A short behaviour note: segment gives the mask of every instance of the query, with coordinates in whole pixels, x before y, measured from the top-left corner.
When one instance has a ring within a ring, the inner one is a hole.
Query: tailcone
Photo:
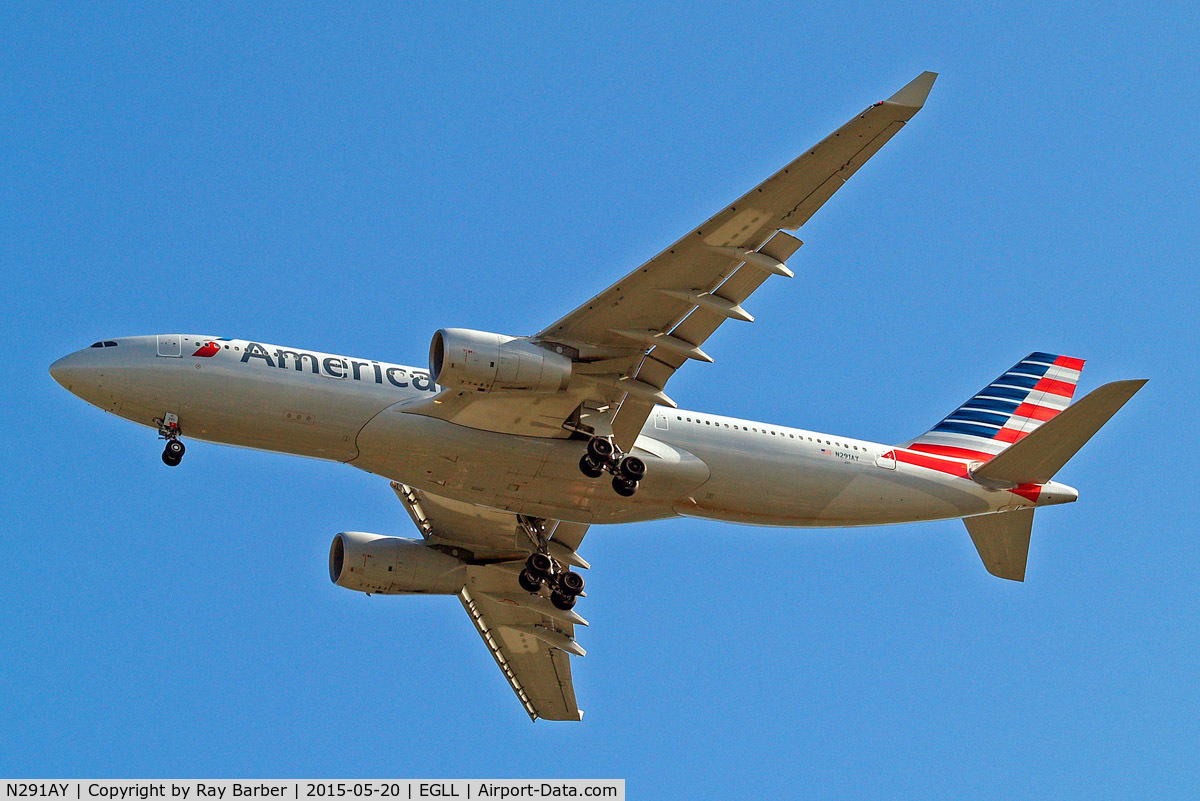
[[[1075,502],[1079,496],[1078,491],[1074,488],[1058,482],[1050,481],[1042,486],[1038,498],[1038,506],[1063,504]]]

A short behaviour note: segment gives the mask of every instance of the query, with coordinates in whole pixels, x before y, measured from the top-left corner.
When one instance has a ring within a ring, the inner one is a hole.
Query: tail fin
[[[1035,351],[1023,359],[926,433],[904,446],[911,450],[966,460],[988,461],[1012,444],[1021,440],[1067,407],[1072,399],[1085,360]]]
[[[1048,421],[1039,428],[971,472],[975,480],[1003,485],[1046,484],[1057,472],[1147,381],[1142,379],[1115,382],[1102,386]],[[1022,509],[965,518],[964,522],[986,568],[992,575],[1016,581],[1024,580],[1034,509]]]

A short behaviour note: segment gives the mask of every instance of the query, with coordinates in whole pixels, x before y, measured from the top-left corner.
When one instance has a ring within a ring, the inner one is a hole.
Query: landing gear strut
[[[638,457],[621,453],[610,439],[599,437],[592,437],[588,442],[587,451],[581,458],[579,464],[580,471],[589,478],[599,478],[606,471],[613,475],[612,484],[614,491],[624,497],[630,497],[636,493],[640,481],[646,473],[646,463]]]
[[[550,555],[543,521],[520,515],[519,519],[526,532],[536,544],[537,550],[528,557],[524,568],[518,576],[518,584],[529,593],[539,593],[544,585],[550,590],[550,600],[555,607],[564,611],[573,608],[579,595],[583,593],[585,582],[583,576],[570,570]]]
[[[174,467],[180,463],[186,449],[183,443],[179,438],[181,431],[177,416],[172,413],[165,413],[162,418],[157,418],[153,421],[157,424],[160,438],[165,439],[166,443],[162,456],[162,460],[166,465]]]

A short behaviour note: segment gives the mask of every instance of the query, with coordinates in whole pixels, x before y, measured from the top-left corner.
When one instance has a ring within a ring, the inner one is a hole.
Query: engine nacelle
[[[430,349],[429,365],[431,378],[436,383],[444,386],[481,392],[518,391],[537,393],[556,393],[566,388],[571,376],[572,360],[566,356],[535,344],[526,339],[464,329],[441,329],[434,333]]]
[[[463,561],[426,545],[420,540],[385,536],[362,532],[344,532],[336,535],[331,545],[329,560],[330,578],[336,585],[349,589],[369,593],[394,594],[457,594],[466,583],[466,565]]]

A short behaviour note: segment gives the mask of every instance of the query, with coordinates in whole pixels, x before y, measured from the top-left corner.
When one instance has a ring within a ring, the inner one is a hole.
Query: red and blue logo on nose
[[[211,341],[206,343],[193,353],[193,357],[199,357],[206,358],[211,357],[222,349],[218,342],[230,341],[228,338],[221,338],[217,340]]]

